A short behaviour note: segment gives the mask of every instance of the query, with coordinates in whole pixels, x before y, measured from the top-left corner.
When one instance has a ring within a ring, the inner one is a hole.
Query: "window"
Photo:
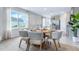
[[[28,28],[28,14],[27,13],[23,13],[15,10],[11,10],[11,27],[12,29],[23,28]]]
[[[14,29],[18,27],[18,13],[16,11],[12,11],[11,14],[11,28],[15,28]]]
[[[43,18],[43,27],[46,28],[50,28],[51,23],[51,19],[47,18]]]
[[[18,27],[21,28],[28,28],[28,16],[27,16],[24,14],[19,14],[18,21]]]

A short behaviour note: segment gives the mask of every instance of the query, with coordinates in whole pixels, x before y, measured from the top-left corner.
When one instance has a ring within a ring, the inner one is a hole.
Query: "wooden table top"
[[[37,29],[32,31],[40,32],[47,33],[54,31],[55,30],[45,29]]]

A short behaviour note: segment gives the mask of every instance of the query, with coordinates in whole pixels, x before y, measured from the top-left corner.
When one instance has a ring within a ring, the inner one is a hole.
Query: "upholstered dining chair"
[[[34,45],[40,45],[40,51],[42,48],[42,43],[44,42],[43,37],[43,33],[41,32],[34,32],[30,31],[32,32],[28,32],[28,37],[30,37],[30,45],[36,44]]]
[[[52,38],[56,48],[56,50],[58,50],[56,41],[58,41],[59,48],[60,46],[61,48],[60,43],[59,41],[62,35],[62,31],[55,30],[57,31],[53,32],[52,33]]]
[[[19,34],[21,38],[19,45],[19,49],[23,40],[24,41],[25,41],[27,45],[26,51],[27,50],[29,50],[29,47],[30,43],[29,45],[30,38],[28,36],[28,31],[26,31],[22,30],[24,31],[19,31]]]

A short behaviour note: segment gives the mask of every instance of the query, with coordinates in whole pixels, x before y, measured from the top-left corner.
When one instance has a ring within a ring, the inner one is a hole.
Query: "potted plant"
[[[71,30],[73,31],[75,39],[77,36],[77,31],[79,27],[79,12],[76,13],[70,16],[71,19],[69,23],[70,24],[72,29]]]

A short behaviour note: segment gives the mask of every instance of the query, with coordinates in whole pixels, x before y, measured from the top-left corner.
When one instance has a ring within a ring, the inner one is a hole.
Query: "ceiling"
[[[24,9],[38,14],[44,17],[50,17],[54,15],[58,15],[64,13],[64,12],[68,12],[72,9],[69,7],[21,7]]]

